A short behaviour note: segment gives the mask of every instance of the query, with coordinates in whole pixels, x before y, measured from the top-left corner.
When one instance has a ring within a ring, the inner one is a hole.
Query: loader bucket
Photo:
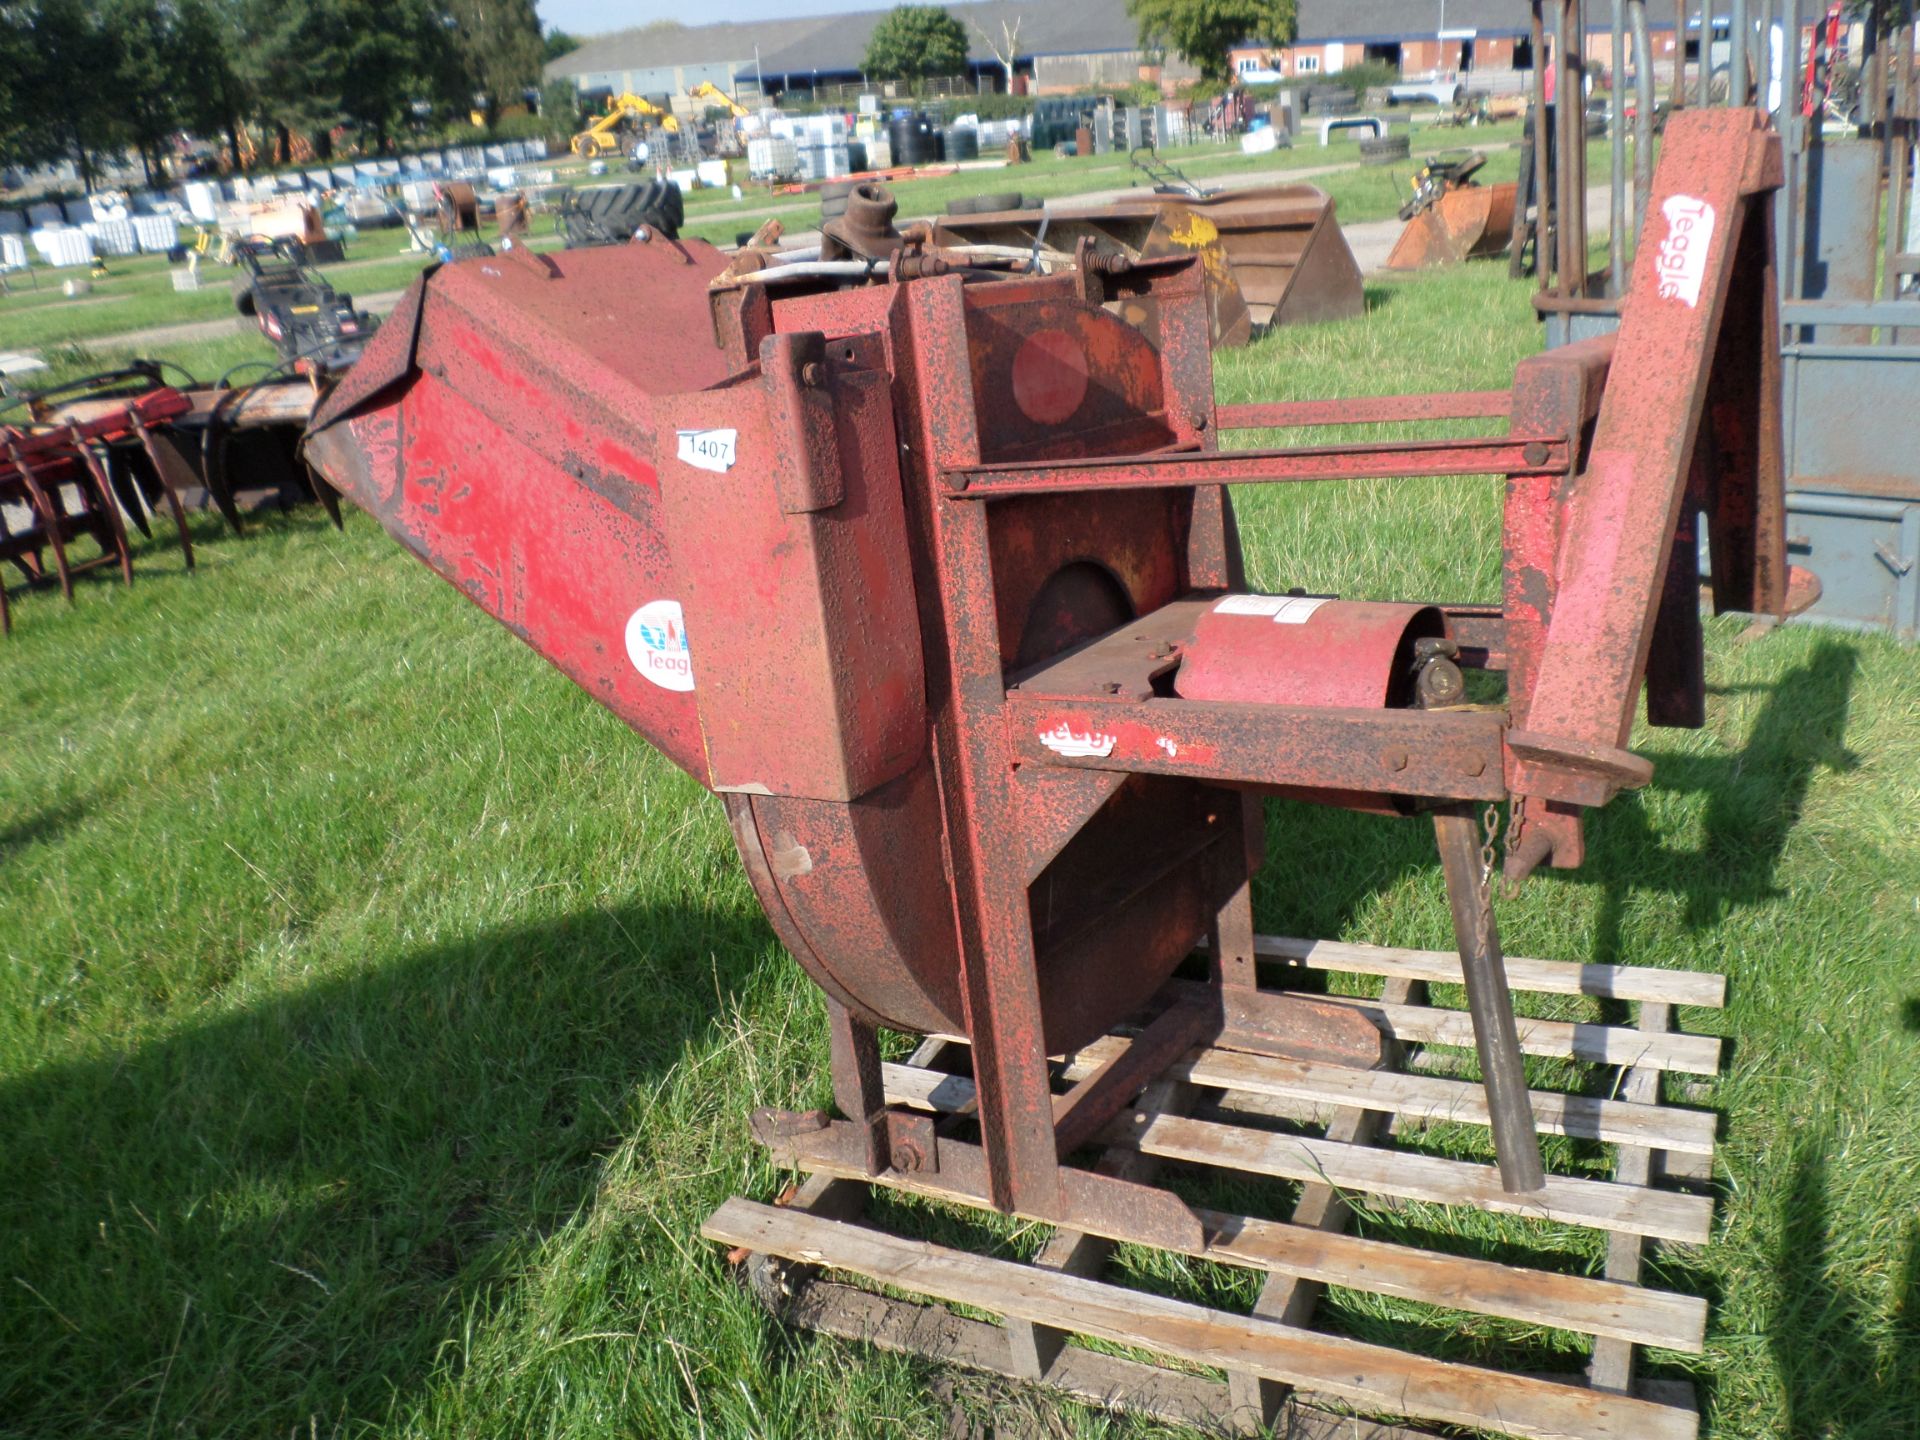
[[[1255,328],[1273,325],[1311,324],[1365,313],[1362,273],[1338,223],[1332,198],[1313,186],[1302,184],[1223,192],[1185,203],[1214,223]]]
[[[1504,254],[1512,240],[1517,185],[1508,182],[1489,186],[1469,185],[1449,190],[1437,202],[1410,220],[1387,260],[1387,269],[1412,270]]]

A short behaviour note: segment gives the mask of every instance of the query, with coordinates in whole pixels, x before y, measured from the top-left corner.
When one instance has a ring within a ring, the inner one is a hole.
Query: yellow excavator
[[[601,159],[621,155],[626,149],[624,130],[631,125],[643,131],[652,123],[669,132],[678,134],[680,124],[672,114],[641,96],[629,92],[612,97],[608,102],[607,110],[586,129],[573,137],[571,147],[574,154],[586,159]]]
[[[736,120],[748,118],[752,112],[740,104],[710,81],[700,81],[687,92],[690,98],[711,100],[729,111]]]

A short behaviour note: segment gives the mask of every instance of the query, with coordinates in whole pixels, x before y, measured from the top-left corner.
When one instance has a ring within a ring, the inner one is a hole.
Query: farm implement
[[[747,875],[781,941],[825,993],[835,1110],[756,1112],[752,1135],[805,1180],[786,1205],[728,1199],[704,1230],[742,1259],[758,1294],[789,1323],[1026,1379],[1094,1402],[1253,1433],[1287,1410],[1295,1434],[1404,1436],[1433,1423],[1511,1435],[1679,1440],[1697,1433],[1689,1388],[1635,1375],[1639,1349],[1702,1350],[1706,1302],[1642,1283],[1647,1244],[1707,1242],[1715,1116],[1667,1103],[1666,1076],[1714,1074],[1720,1042],[1675,1029],[1677,1007],[1721,1004],[1720,976],[1504,957],[1492,904],[1495,886],[1584,862],[1586,814],[1653,776],[1627,743],[1642,700],[1656,727],[1705,723],[1701,531],[1717,610],[1783,614],[1810,586],[1786,564],[1770,197],[1781,173],[1777,141],[1745,111],[1675,116],[1649,203],[1649,230],[1617,332],[1527,359],[1505,391],[1225,406],[1214,398],[1207,271],[1191,254],[1037,271],[990,270],[910,236],[875,257],[748,272],[699,240],[667,240],[448,265],[422,279],[312,418],[305,457],[409,549],[722,798]],[[1286,594],[1248,590],[1228,487],[1382,477],[1504,484],[1500,596],[1493,603],[1356,599],[1324,593],[1309,567]],[[1398,818],[1432,831],[1456,929],[1453,950],[1421,951],[1264,935],[1254,925],[1271,795]],[[1053,1226],[1037,1257],[1021,1263],[915,1237],[897,1204],[858,1222],[876,1190]],[[1136,1288],[1105,1265],[1116,1243],[1262,1277],[1252,1313]],[[1356,1196],[1431,1206],[1509,1238],[1502,1257],[1345,1234]],[[1583,1368],[1554,1373],[1442,1357],[1463,1313],[1576,1337]],[[1480,436],[1224,449],[1228,432],[1484,419]],[[1326,1327],[1323,1286],[1429,1307],[1393,1342]],[[1521,1018],[1514,991],[1609,1002],[1608,1021]],[[1474,1129],[1488,1164],[1423,1149],[1424,1121]],[[1327,970],[1380,978],[1377,994],[1327,994]],[[926,1038],[902,1064],[882,1060],[881,1030]],[[1605,1273],[1569,1251],[1568,1235],[1598,1237]]]

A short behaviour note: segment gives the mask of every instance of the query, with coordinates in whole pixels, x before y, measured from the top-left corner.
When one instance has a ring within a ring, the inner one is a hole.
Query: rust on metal
[[[1202,254],[1092,264],[1098,242],[1052,273],[951,263],[933,235],[897,234],[879,196],[835,234],[854,260],[775,284],[692,239],[444,267],[419,283],[311,423],[305,453],[334,486],[703,784],[722,793],[747,874],[778,935],[832,1002],[837,1118],[762,1116],[755,1130],[783,1161],[865,1176],[885,1171],[1023,1215],[1193,1251],[1199,1223],[1171,1193],[1086,1171],[1062,1159],[1206,1027],[1188,1010],[1153,1018],[1178,970],[1212,937],[1209,1022],[1243,1041],[1374,1065],[1381,1038],[1333,998],[1257,1015],[1249,886],[1261,862],[1257,796],[1277,793],[1386,814],[1436,816],[1505,1184],[1530,1191],[1539,1171],[1487,893],[1494,866],[1483,811],[1510,802],[1506,873],[1581,863],[1584,812],[1652,774],[1626,744],[1644,690],[1656,723],[1698,723],[1702,650],[1684,615],[1690,506],[1703,508],[1721,603],[1777,612],[1787,601],[1769,230],[1776,144],[1744,110],[1676,117],[1668,129],[1641,257],[1619,334],[1524,361],[1509,391],[1303,405],[1216,406],[1210,340],[1219,333],[1218,278]],[[1370,477],[1502,477],[1504,492],[1501,603],[1373,602],[1309,592],[1248,593],[1228,486]],[[965,1036],[975,1085],[966,1137],[908,1118],[882,1094],[874,1030]],[[1461,418],[1492,421],[1480,436],[1222,450],[1222,429]],[[1127,1054],[1060,1105],[1051,1061],[1145,1017]]]

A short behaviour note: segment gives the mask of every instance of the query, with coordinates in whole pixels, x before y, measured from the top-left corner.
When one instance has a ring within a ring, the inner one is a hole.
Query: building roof
[[[578,49],[544,67],[548,78],[669,66],[728,62],[749,66],[757,56],[764,74],[858,73],[871,32],[890,11],[878,10],[764,22],[742,22],[689,26],[666,22],[589,39]],[[997,63],[982,30],[997,43],[1002,39],[1002,23],[1020,22],[1016,43],[1019,58],[1132,50],[1138,47],[1138,32],[1123,0],[980,0],[943,6],[967,29],[970,61],[981,66]]]

